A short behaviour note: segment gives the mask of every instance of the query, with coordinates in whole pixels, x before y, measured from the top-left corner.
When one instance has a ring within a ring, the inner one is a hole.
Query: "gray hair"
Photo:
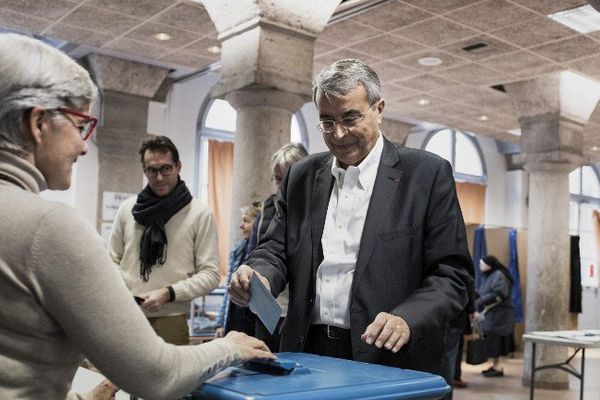
[[[313,84],[313,102],[317,105],[317,97],[322,93],[328,96],[339,98],[345,95],[359,84],[363,86],[366,92],[369,103],[371,106],[382,98],[382,89],[380,80],[376,72],[364,62],[356,59],[341,59],[320,71]]]
[[[277,166],[281,167],[283,171],[286,171],[290,165],[304,157],[308,155],[308,153],[305,148],[301,143],[289,143],[286,144],[276,151],[272,157],[271,163],[273,169]]]
[[[23,135],[21,123],[33,107],[40,107],[50,110],[62,107],[80,110],[90,105],[97,98],[97,89],[87,71],[64,53],[38,40],[21,35],[3,32],[0,36],[0,148],[23,156],[27,154],[27,140]]]

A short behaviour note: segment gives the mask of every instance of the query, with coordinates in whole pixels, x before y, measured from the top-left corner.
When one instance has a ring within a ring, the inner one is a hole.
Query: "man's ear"
[[[378,123],[381,124],[382,122],[383,115],[383,111],[385,106],[385,102],[382,98],[377,106],[378,114]]]
[[[47,124],[47,119],[44,118],[47,116],[47,112],[45,109],[38,107],[33,107],[27,115],[23,122],[24,124],[25,132],[31,142],[37,144],[42,141],[43,132],[45,127],[43,126]]]

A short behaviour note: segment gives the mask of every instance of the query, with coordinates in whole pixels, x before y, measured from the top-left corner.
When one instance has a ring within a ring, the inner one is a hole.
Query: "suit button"
[[[301,335],[300,338],[300,342],[301,344],[304,343],[305,337]]]

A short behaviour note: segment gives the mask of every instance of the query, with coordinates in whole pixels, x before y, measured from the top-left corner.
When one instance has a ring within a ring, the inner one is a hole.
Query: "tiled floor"
[[[468,387],[464,389],[456,389],[454,393],[454,400],[529,400],[529,388],[521,386],[523,363],[522,354],[516,354],[515,358],[502,359],[505,376],[501,378],[486,378],[481,375],[480,371],[487,368],[491,364],[484,364],[480,366],[471,366],[463,363],[463,380],[468,382]],[[586,353],[585,374],[584,400],[600,400],[600,349],[588,349]],[[569,390],[549,390],[535,389],[535,400],[579,400],[579,381],[570,375]],[[581,362],[580,358],[576,357],[572,363],[578,370]]]
[[[454,400],[529,400],[529,388],[521,386],[521,379],[523,364],[522,354],[517,354],[515,358],[502,359],[505,375],[501,378],[485,378],[479,372],[490,365],[471,366],[463,363],[463,380],[468,381],[468,389],[455,389]],[[584,400],[600,400],[600,349],[587,349],[586,354]],[[570,377],[570,389],[556,391],[535,389],[535,400],[579,400],[579,381],[573,377]],[[75,390],[87,391],[97,383],[101,381],[102,377],[86,370],[79,370],[74,385]],[[120,391],[117,395],[117,400],[128,400],[130,397]],[[573,364],[579,370],[580,358],[575,358]]]

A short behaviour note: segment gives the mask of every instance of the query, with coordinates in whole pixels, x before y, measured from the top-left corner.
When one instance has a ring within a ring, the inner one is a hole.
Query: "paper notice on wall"
[[[118,192],[110,192],[106,191],[108,192],[103,192],[103,199],[102,220],[110,222],[114,221],[117,212],[119,207],[124,201],[130,197],[136,195],[132,193]]]

